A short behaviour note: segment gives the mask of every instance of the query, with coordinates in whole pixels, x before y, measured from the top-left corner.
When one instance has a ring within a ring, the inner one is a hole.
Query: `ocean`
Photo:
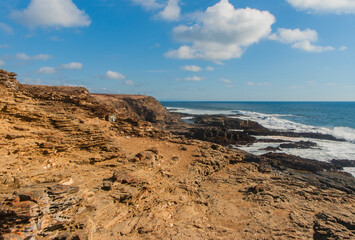
[[[238,114],[238,118],[255,121],[267,128],[281,131],[310,132],[329,134],[339,139],[345,139],[345,142],[315,139],[299,138],[286,138],[290,141],[311,141],[318,144],[318,148],[306,149],[282,149],[282,152],[295,155],[306,158],[315,159],[321,161],[329,161],[333,159],[344,159],[355,160],[355,102],[181,102],[163,101],[162,104],[170,111],[191,114],[222,114],[230,116]],[[272,143],[259,142],[248,146],[237,146],[241,149],[254,154],[260,154],[267,153],[263,149],[269,146],[277,147],[279,143]],[[270,137],[261,136],[260,138],[269,138],[280,139],[280,137],[268,136]],[[355,168],[345,169],[355,175]]]

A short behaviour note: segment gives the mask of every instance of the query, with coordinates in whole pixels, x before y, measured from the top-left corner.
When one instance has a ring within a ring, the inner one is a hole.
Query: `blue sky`
[[[171,0],[5,0],[0,2],[0,68],[19,73],[18,80],[23,83],[33,84],[85,86],[92,92],[111,93],[144,94],[153,96],[160,100],[266,101],[355,101],[355,0],[216,0],[193,1]]]

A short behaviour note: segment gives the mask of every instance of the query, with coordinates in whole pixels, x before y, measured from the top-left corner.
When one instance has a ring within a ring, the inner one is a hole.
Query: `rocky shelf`
[[[0,239],[54,239],[58,240],[97,239],[349,239],[355,239],[355,181],[353,177],[339,170],[348,162],[338,162],[323,164],[289,155],[271,154],[257,156],[225,146],[231,143],[244,144],[256,141],[247,131],[267,131],[255,123],[222,119],[217,116],[213,120],[202,117],[194,125],[182,123],[178,116],[167,112],[154,98],[145,96],[91,94],[87,89],[75,87],[55,87],[24,85],[18,83],[15,74],[0,69]],[[225,131],[230,128],[241,129],[245,133]],[[309,143],[300,143],[295,147],[303,147]]]

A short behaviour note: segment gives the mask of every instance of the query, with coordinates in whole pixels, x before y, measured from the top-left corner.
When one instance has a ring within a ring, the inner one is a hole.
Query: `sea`
[[[344,159],[355,160],[355,102],[191,102],[161,101],[162,105],[170,111],[184,113],[194,115],[206,114],[210,115],[221,114],[231,117],[236,117],[242,119],[255,121],[267,128],[281,131],[306,132],[329,134],[338,139],[344,139],[347,141],[336,141],[316,139],[283,137],[277,136],[260,136],[256,138],[284,139],[290,141],[311,141],[317,143],[318,146],[311,149],[283,149],[277,152],[282,152],[306,158],[322,161],[330,161],[333,159]],[[279,143],[272,143],[258,142],[254,144],[246,146],[238,146],[238,148],[257,155],[266,153],[263,149],[269,146],[275,147],[279,146]],[[345,168],[345,170],[355,176],[355,168]],[[190,116],[184,120],[194,120]]]

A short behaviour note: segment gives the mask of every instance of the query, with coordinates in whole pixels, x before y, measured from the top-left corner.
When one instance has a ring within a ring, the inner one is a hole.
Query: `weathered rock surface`
[[[133,110],[116,109],[116,103],[97,98],[81,88],[30,86],[19,85],[11,78],[13,84],[0,83],[0,239],[55,239],[60,240],[97,239],[273,239],[354,239],[355,214],[354,179],[345,174],[334,171],[334,165],[322,165],[319,169],[315,163],[281,156],[255,156],[236,149],[229,149],[216,144],[173,135],[156,127],[152,123],[140,120]],[[123,113],[130,111],[132,115],[127,116]]]
[[[338,165],[342,167],[355,167],[355,160],[339,159],[333,159],[331,162],[336,165]]]
[[[296,142],[284,143],[280,144],[280,147],[283,148],[291,148],[302,149],[306,149],[315,148],[319,146],[316,143],[308,141],[298,141],[300,142]]]

